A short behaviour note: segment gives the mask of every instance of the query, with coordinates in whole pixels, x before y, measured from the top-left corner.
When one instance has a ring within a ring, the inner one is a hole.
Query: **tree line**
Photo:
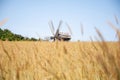
[[[31,38],[25,37],[24,37],[21,35],[12,33],[10,30],[6,29],[4,29],[4,30],[0,28],[0,40],[4,41],[8,40],[9,41],[37,41],[42,39]]]

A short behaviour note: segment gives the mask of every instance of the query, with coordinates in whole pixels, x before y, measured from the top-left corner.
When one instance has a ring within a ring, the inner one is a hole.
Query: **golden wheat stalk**
[[[0,26],[1,26],[7,22],[9,20],[7,19],[8,18],[4,19],[0,22]]]

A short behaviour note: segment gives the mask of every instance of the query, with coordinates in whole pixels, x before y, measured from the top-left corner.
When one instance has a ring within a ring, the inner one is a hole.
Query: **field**
[[[26,41],[13,42],[5,41],[0,41],[0,80],[120,80],[120,43],[118,42],[71,42],[57,42],[59,41],[53,42],[42,42],[38,41],[34,42]]]

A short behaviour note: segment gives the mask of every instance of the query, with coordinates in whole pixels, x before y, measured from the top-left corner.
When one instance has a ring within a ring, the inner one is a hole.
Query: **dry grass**
[[[28,41],[18,42],[0,41],[0,80],[120,80],[120,34],[120,30],[114,26],[111,22],[107,23],[115,30],[117,34],[118,40],[117,42],[105,42],[104,38],[100,32],[97,28],[95,28],[97,33],[101,40],[100,42],[93,42],[91,38],[91,42],[57,42],[59,41],[53,42],[32,42]],[[117,25],[118,24],[119,24],[117,17],[115,17]],[[83,30],[82,33],[83,35]]]
[[[3,42],[1,40],[0,45],[0,80],[119,80],[120,78],[120,55],[119,44],[116,42],[104,42],[106,43],[98,42],[7,42],[9,41]]]

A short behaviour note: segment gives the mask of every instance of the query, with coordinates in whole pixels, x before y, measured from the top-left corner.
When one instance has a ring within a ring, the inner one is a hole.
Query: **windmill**
[[[49,38],[50,40],[54,40],[55,41],[55,40],[59,40],[60,41],[62,40],[62,41],[69,41],[71,39],[72,32],[70,26],[66,23],[67,27],[68,27],[70,34],[69,33],[60,32],[60,29],[62,24],[62,21],[60,21],[57,30],[55,31],[54,25],[53,25],[53,22],[51,21],[49,22],[49,26],[53,36],[50,36],[50,38]],[[71,35],[70,34],[71,34]]]

